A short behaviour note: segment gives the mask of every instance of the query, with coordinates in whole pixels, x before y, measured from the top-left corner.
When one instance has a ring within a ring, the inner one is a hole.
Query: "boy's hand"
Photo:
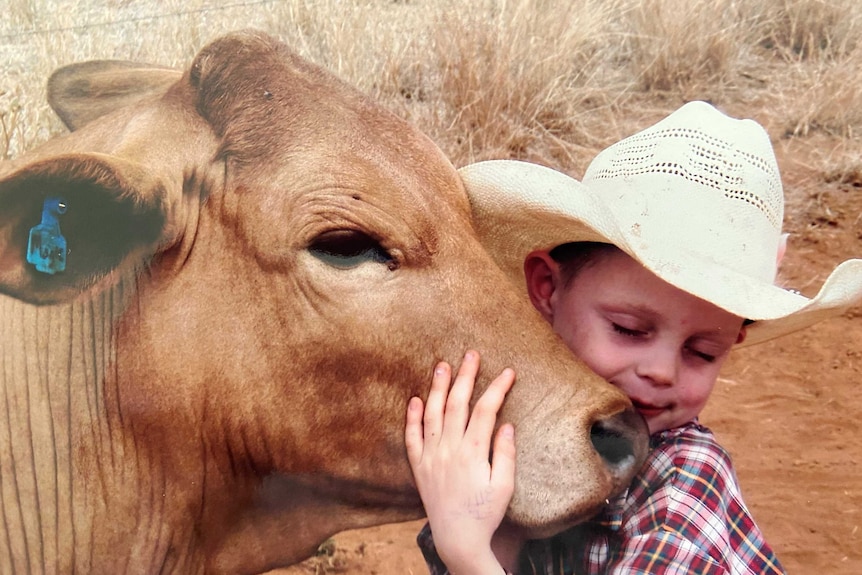
[[[515,447],[513,426],[509,423],[501,426],[494,441],[493,462],[489,462],[490,447],[497,413],[514,381],[514,372],[507,368],[492,382],[477,402],[470,417],[469,404],[479,366],[479,354],[468,350],[450,391],[451,369],[447,363],[436,366],[423,418],[423,402],[417,397],[412,398],[408,407],[405,440],[409,460],[431,527],[438,554],[453,575],[504,573],[491,550],[491,539],[503,518],[514,490]]]

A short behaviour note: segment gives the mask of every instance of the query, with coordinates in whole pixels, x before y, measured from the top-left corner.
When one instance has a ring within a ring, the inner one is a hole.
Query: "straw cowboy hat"
[[[690,102],[653,126],[624,139],[599,153],[589,166],[582,183],[560,172],[525,162],[503,160],[475,163],[459,170],[472,204],[480,238],[503,269],[524,288],[523,261],[528,253],[570,242],[589,241],[614,244],[668,283],[743,318],[753,320],[742,346],[757,343],[801,329],[862,302],[862,259],[847,260],[836,268],[813,299],[775,285],[784,203],[779,171],[766,131],[754,121],[732,119],[704,102]]]

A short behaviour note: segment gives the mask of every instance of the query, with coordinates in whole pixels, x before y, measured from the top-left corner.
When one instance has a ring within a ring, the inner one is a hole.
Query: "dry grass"
[[[766,47],[777,49],[788,60],[810,59],[833,59],[852,52],[858,43],[859,24],[856,3],[849,1],[801,0],[778,0],[771,3],[764,3],[768,8],[762,13],[762,41]]]
[[[427,131],[457,164],[490,157],[522,157],[578,173],[596,150],[673,109],[686,99],[707,99],[734,114],[758,118],[776,138],[803,137],[820,130],[853,140],[862,124],[862,48],[857,41],[862,31],[862,5],[853,0],[478,0],[469,3],[456,0],[254,0],[219,2],[212,0],[78,0],[72,3],[49,0],[11,0],[6,22],[0,23],[0,54],[7,70],[0,81],[0,157],[12,157],[62,129],[44,101],[44,81],[53,69],[65,63],[96,58],[125,58],[183,67],[209,39],[234,28],[257,27],[280,36],[307,57],[335,71]]]

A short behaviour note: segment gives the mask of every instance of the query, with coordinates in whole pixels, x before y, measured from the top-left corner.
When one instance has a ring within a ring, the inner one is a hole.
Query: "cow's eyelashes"
[[[385,264],[391,269],[397,267],[396,260],[373,238],[362,232],[354,230],[334,230],[322,234],[314,239],[308,248],[311,254],[328,264],[341,269],[349,269],[366,262],[373,262]]]

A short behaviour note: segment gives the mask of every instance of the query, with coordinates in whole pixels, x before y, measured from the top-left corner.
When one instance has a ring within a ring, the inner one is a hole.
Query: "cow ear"
[[[100,60],[73,64],[57,69],[48,80],[47,95],[49,104],[68,128],[73,131],[94,120],[119,108],[137,104],[146,99],[162,95],[181,78],[181,72],[168,68],[125,61]]]
[[[96,154],[70,154],[37,161],[0,179],[0,292],[34,304],[49,304],[71,301],[98,286],[111,283],[119,270],[134,269],[177,238],[170,230],[176,229],[165,187],[140,165],[111,156]]]

